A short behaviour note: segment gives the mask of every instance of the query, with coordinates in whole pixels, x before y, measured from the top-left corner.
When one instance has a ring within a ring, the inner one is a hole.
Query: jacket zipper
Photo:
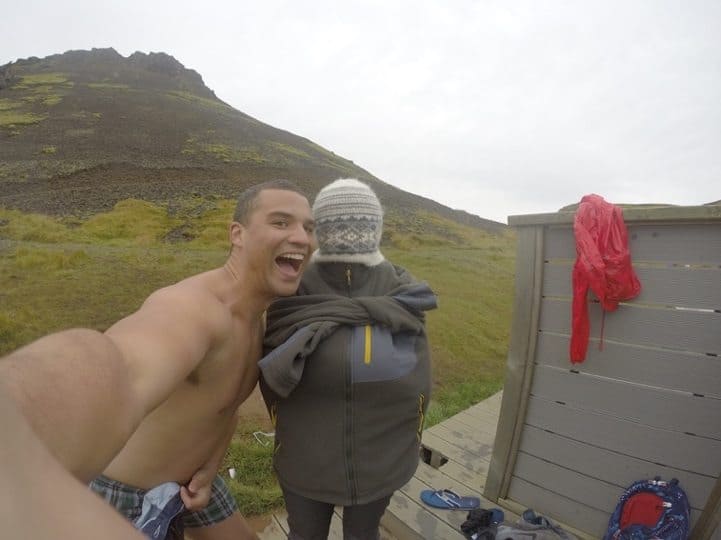
[[[355,474],[355,468],[353,462],[354,457],[353,446],[353,390],[351,374],[351,354],[352,348],[348,347],[348,359],[345,364],[346,369],[345,394],[346,430],[345,441],[346,474],[351,500],[351,505],[355,505],[357,500],[357,494]]]
[[[353,444],[353,396],[352,373],[352,342],[348,349],[348,356],[345,364],[346,368],[346,378],[345,395],[346,403],[345,407],[346,411],[346,432],[345,436],[346,442],[345,448],[346,460],[346,472],[352,505],[355,505],[357,500],[357,490],[355,474]],[[350,266],[346,266],[345,273],[348,297],[352,297],[352,271]]]

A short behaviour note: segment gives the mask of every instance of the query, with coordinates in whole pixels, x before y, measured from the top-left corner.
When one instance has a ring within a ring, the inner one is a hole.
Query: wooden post
[[[505,498],[513,469],[524,419],[532,379],[539,314],[543,261],[543,236],[544,228],[540,226],[520,227],[518,236],[516,266],[514,309],[503,397],[492,457],[484,494],[489,500],[496,501],[500,498]]]
[[[721,538],[721,476],[719,476],[700,517],[694,528],[690,537],[697,540],[708,540],[714,538]]]

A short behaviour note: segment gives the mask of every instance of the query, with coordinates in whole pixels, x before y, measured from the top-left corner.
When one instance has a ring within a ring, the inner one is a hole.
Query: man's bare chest
[[[186,385],[195,386],[197,391],[207,396],[207,403],[220,414],[234,411],[248,396],[252,391],[257,383],[259,372],[257,365],[261,353],[262,345],[260,336],[256,336],[252,339],[242,339],[241,335],[226,342],[224,346],[212,352],[203,362],[186,380]]]

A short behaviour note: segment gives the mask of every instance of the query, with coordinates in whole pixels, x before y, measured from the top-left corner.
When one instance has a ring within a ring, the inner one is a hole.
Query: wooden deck
[[[394,495],[381,523],[383,540],[436,539],[464,539],[459,527],[466,519],[467,511],[452,511],[431,508],[421,502],[420,493],[426,489],[451,489],[460,494],[479,496],[483,508],[497,507],[482,496],[491,456],[500,409],[502,391],[487,399],[424,431],[422,445],[430,464],[421,462],[414,477]],[[285,513],[277,513],[268,527],[258,535],[263,540],[274,540],[287,538],[287,521]],[[337,509],[331,524],[330,539],[342,539],[341,509]],[[519,517],[505,509],[506,519],[514,521]]]
[[[415,475],[408,483],[395,493],[382,520],[383,527],[398,540],[464,539],[459,527],[466,519],[467,511],[452,511],[431,508],[420,501],[420,492],[426,489],[451,489],[460,494],[480,497],[482,508],[499,507],[483,497],[482,493],[489,467],[500,409],[502,391],[487,399],[424,431],[422,443],[431,464],[421,462]],[[516,521],[519,516],[505,509],[506,520]]]
[[[261,532],[257,533],[260,540],[285,540],[288,536],[288,531],[287,514],[284,512],[278,512],[272,516],[272,522]],[[328,537],[329,540],[343,540],[342,527],[342,509],[337,508],[332,519]],[[391,535],[388,531],[383,528],[381,530],[381,540],[397,540],[395,536]]]

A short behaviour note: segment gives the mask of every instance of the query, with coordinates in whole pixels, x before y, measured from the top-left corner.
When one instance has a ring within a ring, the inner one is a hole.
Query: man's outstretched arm
[[[202,361],[213,342],[217,320],[214,310],[203,303],[204,296],[180,293],[170,288],[151,295],[139,310],[116,323],[104,333],[83,329],[66,330],[42,338],[0,359],[0,380],[40,440],[63,466],[85,483],[100,474],[123,447],[145,416],[166,399],[179,383]]]
[[[9,397],[4,380],[0,376],[0,433],[4,434],[0,440],[0,475],[4,487],[0,491],[0,521],[3,533],[9,538],[70,538],[80,540],[93,540],[100,538],[111,540],[142,540],[143,536],[115,511],[68,472],[48,451],[46,447],[37,437],[25,418],[16,408],[15,400]]]
[[[141,421],[145,412],[137,399],[128,368],[122,355],[113,341],[100,332],[84,329],[73,329],[46,336],[0,359],[0,381],[6,396],[12,399],[38,438],[63,467],[82,481],[88,481],[100,473],[120,450]],[[7,437],[12,437],[12,431],[3,431]]]

